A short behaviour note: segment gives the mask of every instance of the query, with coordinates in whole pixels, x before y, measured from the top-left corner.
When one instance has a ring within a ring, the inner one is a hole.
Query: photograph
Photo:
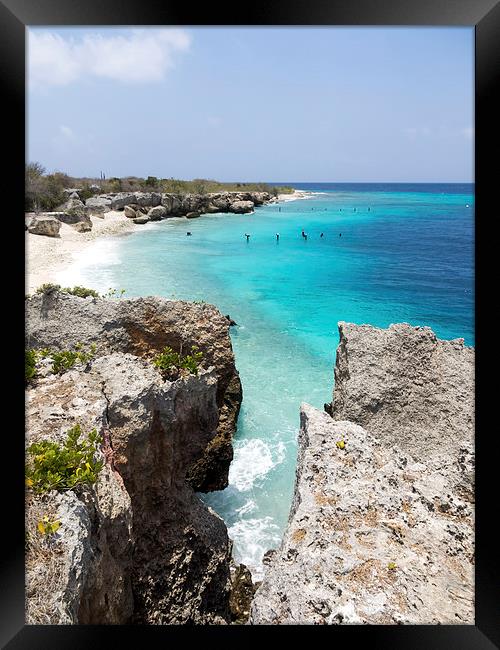
[[[452,630],[458,634],[477,631],[476,444],[476,173],[477,30],[474,23],[406,24],[187,24],[116,24],[39,20],[25,25],[24,280],[24,625],[36,632],[104,627],[312,626]]]

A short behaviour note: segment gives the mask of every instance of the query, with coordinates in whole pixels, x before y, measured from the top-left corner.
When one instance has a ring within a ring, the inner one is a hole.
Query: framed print
[[[144,3],[21,2],[2,0],[2,55],[9,166],[5,195],[25,205],[24,254],[15,254],[3,273],[25,284],[13,294],[23,324],[10,330],[13,342],[24,333],[25,373],[16,422],[4,435],[5,459],[13,480],[6,482],[1,635],[5,648],[103,646],[137,637],[151,644],[201,633],[215,642],[227,635],[310,631],[344,643],[353,638],[376,647],[498,648],[499,561],[495,549],[494,435],[491,428],[493,319],[485,313],[488,280],[495,277],[495,167],[500,8],[494,0],[418,3],[412,1],[252,5],[237,12]]]

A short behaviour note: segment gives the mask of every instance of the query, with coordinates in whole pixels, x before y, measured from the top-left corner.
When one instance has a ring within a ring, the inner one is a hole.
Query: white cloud
[[[461,134],[467,139],[471,140],[473,139],[475,134],[475,130],[474,127],[463,127],[465,128],[461,129]]]
[[[75,139],[75,135],[73,131],[70,127],[63,125],[62,124],[59,128],[60,134],[65,138],[69,140],[73,140]]]
[[[163,80],[167,71],[174,66],[176,54],[189,51],[191,36],[182,29],[165,28],[163,29],[132,29],[127,35],[119,34],[114,35],[89,34],[78,40],[74,38],[64,38],[59,34],[48,31],[29,31],[28,46],[28,79],[32,88],[53,85],[67,85],[88,76],[100,77],[128,83],[145,83]]]

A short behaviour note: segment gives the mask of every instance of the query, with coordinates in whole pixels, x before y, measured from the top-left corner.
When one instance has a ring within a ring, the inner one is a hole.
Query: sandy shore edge
[[[97,240],[112,238],[147,229],[149,224],[143,225],[135,224],[133,220],[125,217],[123,211],[112,211],[105,213],[104,218],[91,216],[93,227],[91,231],[83,233],[79,233],[70,226],[62,223],[59,238],[31,234],[26,230],[25,253],[25,294],[31,294],[40,286],[45,283],[52,283],[65,284],[61,280],[67,270],[79,260],[83,253],[90,254],[90,249]],[[313,193],[301,190],[296,190],[290,194],[278,194],[278,202],[285,202],[308,198]]]

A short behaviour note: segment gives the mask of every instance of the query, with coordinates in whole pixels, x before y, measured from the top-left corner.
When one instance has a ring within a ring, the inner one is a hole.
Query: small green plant
[[[49,283],[45,283],[36,289],[36,293],[38,294],[42,294],[47,295],[61,290],[61,286],[59,284]]]
[[[56,533],[60,526],[61,522],[57,520],[51,521],[47,514],[42,519],[37,522],[37,528],[40,534],[48,537]]]
[[[87,364],[94,358],[96,349],[96,344],[91,344],[89,351],[85,351],[81,343],[77,343],[74,350],[53,351],[49,352],[50,359],[52,360],[52,373],[55,374],[63,373],[73,367],[77,361]]]
[[[173,375],[172,369],[176,370],[183,369],[188,370],[190,374],[197,374],[199,366],[203,357],[203,353],[199,351],[197,346],[191,346],[191,354],[184,356],[176,352],[171,347],[167,346],[153,360],[153,364],[160,370],[165,378]]]
[[[84,298],[91,296],[97,298],[99,297],[99,293],[95,290],[80,286],[76,286],[72,288],[64,288],[60,290],[69,294]]]
[[[82,431],[80,425],[77,424],[68,431],[63,445],[50,441],[44,441],[32,444],[28,449],[28,461],[26,465],[26,485],[37,494],[42,494],[51,490],[63,491],[72,489],[81,484],[94,484],[103,466],[103,462],[95,460],[95,455],[102,440],[96,429],[92,430],[84,440],[80,440]]]
[[[191,354],[187,355],[181,359],[181,368],[187,369],[191,374],[197,374],[199,366],[201,362],[203,357],[203,353],[199,351],[197,346],[191,346]]]
[[[103,296],[101,297],[108,298],[120,298],[125,294],[126,290],[122,288],[118,293],[118,290],[113,288],[109,288],[107,293],[103,294]]]
[[[37,372],[36,364],[41,359],[49,357],[52,362],[51,372],[54,374],[59,374],[73,367],[77,361],[87,364],[94,358],[96,350],[96,346],[94,342],[86,352],[81,343],[76,343],[73,350],[50,350],[49,348],[25,350],[25,380],[28,385],[36,376]]]
[[[25,350],[25,378],[26,384],[33,380],[36,375],[36,368],[37,354],[36,350],[30,349],[32,350]]]

